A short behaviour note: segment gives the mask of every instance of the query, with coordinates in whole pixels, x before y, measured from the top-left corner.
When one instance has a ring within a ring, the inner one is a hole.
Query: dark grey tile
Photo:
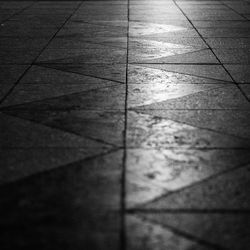
[[[53,171],[35,175],[15,183],[3,186],[0,190],[3,194],[8,192],[9,196],[2,195],[1,204],[1,227],[5,229],[0,238],[1,245],[6,249],[20,249],[24,247],[35,247],[38,249],[80,249],[84,248],[91,249],[118,249],[119,245],[120,220],[118,211],[120,203],[120,185],[119,181],[121,173],[121,154],[119,152],[89,160],[81,161],[63,166]],[[14,232],[19,232],[14,240],[10,240]]]
[[[249,65],[225,65],[226,68],[232,76],[236,82],[241,83],[246,83],[250,82],[250,78]]]
[[[60,129],[53,128],[32,122],[32,118],[25,119],[19,118],[14,116],[1,113],[1,132],[2,130],[1,139],[1,148],[36,148],[55,147],[68,148],[72,147],[93,148],[107,149],[109,147],[106,145],[98,142],[84,137],[82,136],[60,130]]]
[[[12,92],[6,99],[1,106],[7,106],[14,105],[36,101],[40,100],[53,98],[91,90],[117,85],[117,83],[110,81],[82,75],[75,73],[67,72],[54,69],[35,66],[33,66],[25,75],[20,82]]]
[[[203,245],[193,240],[174,233],[174,232],[167,228],[161,225],[144,219],[136,215],[127,215],[126,218],[127,242],[128,248],[132,250],[139,250],[143,249],[148,250],[153,250],[157,247],[159,249],[169,249],[176,250],[182,249],[205,250],[211,249],[211,248]]]
[[[29,66],[27,65],[0,65],[0,99],[2,99],[14,85],[18,80],[24,72]]]
[[[28,106],[22,110],[17,109],[6,111],[6,113],[20,118],[29,120],[70,133],[72,133],[75,135],[94,140],[108,145],[109,146],[123,146],[123,138],[125,111],[105,111],[83,110],[73,110],[69,111],[61,110],[57,110],[55,105],[54,109],[42,110],[37,109],[37,110],[31,108],[31,110]]]
[[[37,49],[33,49],[33,50],[27,48],[23,49],[15,49],[7,48],[9,49],[4,49],[0,50],[0,64],[31,64],[36,58],[39,55],[41,50]]]
[[[56,27],[51,27],[39,25],[32,24],[28,23],[24,24],[18,21],[9,21],[0,26],[0,33],[1,37],[6,37],[21,38],[19,37],[26,38],[24,37],[33,38],[49,38],[53,36],[56,33],[57,29]]]
[[[241,84],[239,85],[242,90],[248,98],[250,101],[250,85],[248,84]]]
[[[244,28],[246,29],[250,27],[250,24],[246,20],[242,21],[238,21],[234,20],[234,21],[227,20],[215,21],[217,20],[209,21],[194,21],[196,20],[192,21],[192,22],[196,28],[212,28],[216,29],[216,33],[217,31],[216,27],[217,28],[221,28],[219,29],[227,28],[227,30],[231,28],[231,29]]]
[[[126,36],[127,34],[127,27],[102,25],[101,24],[97,25],[98,24],[80,23],[76,23],[72,24],[72,23],[67,25],[62,29],[61,29],[57,35],[57,37],[63,38],[72,37],[78,38],[91,37],[119,37]]]
[[[199,242],[202,242],[212,248],[231,249],[244,250],[249,244],[248,230],[249,224],[249,214],[241,214],[221,213],[174,213],[173,214],[169,213],[141,215],[141,217],[154,223],[178,232],[182,235],[185,235],[189,238],[195,239]]]
[[[250,168],[246,166],[209,179],[202,182],[173,193],[162,197],[144,206],[145,209],[156,209],[162,210],[166,209],[173,210],[207,210],[237,211],[242,210],[244,211],[249,210],[250,206],[249,191],[249,186],[250,180],[249,176]]]
[[[49,39],[43,38],[25,38],[21,37],[19,38],[7,37],[4,37],[0,38],[0,46],[1,50],[9,50],[22,49],[27,51],[28,50],[42,50],[49,41]]]
[[[49,44],[48,49],[96,49],[115,48],[127,49],[127,37],[85,37],[79,36],[81,37],[76,37],[72,36],[74,37],[58,37],[52,40],[53,41]]]
[[[249,64],[250,62],[250,49],[248,48],[242,49],[244,48],[235,48],[233,49],[221,48],[219,49],[213,49],[214,52],[220,61],[224,64]]]
[[[50,109],[70,111],[73,110],[119,110],[124,109],[125,101],[125,86],[111,86],[107,87],[74,93],[69,94],[37,101],[31,103],[19,104],[15,106],[10,106],[9,108],[22,109],[28,109],[33,110],[31,109],[38,110],[50,110]],[[6,106],[3,110],[8,109]]]
[[[249,27],[245,28],[237,27],[233,28],[229,27],[223,27],[221,28],[198,28],[199,33],[204,37],[208,38],[213,37],[234,37],[250,37]]]
[[[196,20],[208,21],[219,20],[234,20],[238,21],[241,20],[245,20],[245,18],[238,14],[234,12],[233,11],[229,13],[225,12],[218,12],[216,13],[215,11],[211,13],[207,13],[207,10],[206,12],[194,13],[190,13],[192,14],[187,13],[187,16],[191,21]]]
[[[113,48],[103,48],[101,49],[48,49],[43,52],[38,59],[37,62],[62,64],[66,64],[97,63],[110,63],[108,64],[115,63],[126,63],[126,51],[125,49]]]
[[[89,63],[83,64],[46,64],[44,63],[40,65],[60,70],[67,72],[75,73],[84,75],[113,81],[117,81],[121,83],[125,83],[126,77],[126,64],[119,64],[95,63],[87,64]]]
[[[245,48],[249,49],[250,47],[250,38],[207,38],[206,41],[212,49],[213,48],[230,48],[228,49],[235,48]]]

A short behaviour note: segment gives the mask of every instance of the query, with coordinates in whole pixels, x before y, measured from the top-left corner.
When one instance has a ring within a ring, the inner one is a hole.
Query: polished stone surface
[[[243,250],[250,249],[250,102],[250,45],[250,0],[193,0],[55,1],[14,1],[0,0],[0,217],[0,248],[4,250],[34,249],[39,250]]]

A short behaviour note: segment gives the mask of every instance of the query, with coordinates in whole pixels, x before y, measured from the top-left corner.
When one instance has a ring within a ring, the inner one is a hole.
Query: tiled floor
[[[0,77],[1,81],[0,98],[0,149],[1,157],[0,180],[0,250],[34,249],[39,250],[201,250],[215,249],[250,250],[250,66],[250,0],[126,0],[117,1],[0,1]]]

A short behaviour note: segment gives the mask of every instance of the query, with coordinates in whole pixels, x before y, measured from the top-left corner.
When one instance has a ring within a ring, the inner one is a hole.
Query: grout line
[[[230,6],[229,6],[224,2],[220,0],[218,1],[221,2],[222,5],[226,6],[226,7],[234,12],[243,18],[245,19],[242,21],[248,21],[248,20],[245,16],[234,9]]]
[[[105,152],[100,153],[95,155],[84,157],[86,158],[79,159],[75,161],[60,165],[52,169],[47,169],[40,172],[36,172],[31,174],[27,176],[21,177],[20,179],[9,181],[5,183],[0,184],[0,190],[3,188],[7,187],[10,185],[15,185],[21,182],[21,183],[23,182],[41,175],[45,175],[50,172],[56,171],[60,168],[64,168],[70,165],[80,163],[80,162],[93,160],[93,159],[108,155],[116,152],[120,150],[119,148],[115,148],[108,150]],[[60,149],[59,147],[58,149]]]
[[[2,104],[8,96],[12,93],[14,89],[20,81],[24,76],[30,69],[35,63],[36,61],[47,47],[48,47],[51,42],[56,36],[64,26],[69,20],[76,12],[80,7],[83,3],[83,0],[75,9],[72,14],[68,16],[68,17],[65,21],[61,26],[50,39],[44,47],[43,47],[39,53],[34,59],[28,67],[18,79],[3,98],[0,100],[0,104]]]
[[[124,84],[124,82],[116,80],[108,79],[110,78],[99,77],[94,75],[81,73],[76,71],[77,70],[71,69],[73,70],[67,69],[65,69],[57,68],[56,65],[60,66],[60,64],[56,64],[36,63],[33,65],[45,68],[59,71],[68,73],[73,74],[84,76],[101,80],[112,82],[120,84]],[[78,66],[78,64],[69,64],[73,66]]]
[[[175,234],[184,238],[192,241],[205,246],[206,246],[206,250],[207,248],[208,247],[214,250],[230,250],[215,243],[209,241],[205,239],[205,240],[198,236],[195,236],[187,231],[179,230],[181,229],[176,228],[176,226],[172,226],[168,224],[164,224],[153,219],[145,217],[145,215],[143,213],[135,215],[144,221],[151,223],[154,225],[158,225],[162,227],[163,228],[165,228]]]
[[[30,5],[25,7],[12,15],[4,20],[2,22],[1,20],[1,25],[5,24],[4,23],[9,21],[14,17],[20,14],[26,10],[30,8],[37,3],[37,0],[35,0],[35,1],[30,4]]]
[[[188,189],[201,185],[210,181],[214,179],[229,173],[240,170],[241,169],[246,168],[249,166],[249,162],[231,168],[215,174],[211,176],[206,178],[199,181],[194,182],[188,185],[172,191],[166,192],[166,193],[156,197],[149,201],[139,205],[137,206],[140,207],[157,202],[157,201],[172,195],[174,194],[178,194]],[[135,207],[134,209],[136,209]]]
[[[171,208],[158,208],[160,209],[154,208],[142,208],[138,207],[140,208],[130,208],[125,211],[129,214],[145,213],[143,214],[229,214],[238,215],[245,214],[250,215],[250,209],[243,209],[235,208],[237,209],[219,208]]]
[[[177,7],[183,14],[189,22],[193,27],[197,33],[198,33],[200,37],[208,47],[220,64],[224,69],[230,77],[240,91],[241,93],[247,101],[250,101],[248,97],[244,92],[237,82],[234,79],[230,73],[218,57],[215,53],[211,47],[207,42],[205,38],[203,37],[195,26],[185,13],[181,8],[176,1],[177,0],[172,0]]]
[[[128,82],[129,52],[129,25],[130,5],[130,0],[127,0],[127,45],[126,66],[126,73],[125,86],[126,90],[125,95],[125,108],[124,127],[123,154],[123,166],[122,170],[121,187],[121,236],[120,234],[121,240],[121,244],[120,249],[122,250],[126,250],[127,248],[126,221],[126,171],[127,151],[127,136],[128,116]]]

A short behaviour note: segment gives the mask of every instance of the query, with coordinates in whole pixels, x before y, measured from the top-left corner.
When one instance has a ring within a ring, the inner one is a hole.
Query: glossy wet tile
[[[248,139],[242,139],[232,135],[222,134],[218,132],[189,125],[181,122],[177,122],[163,117],[159,115],[159,112],[148,114],[137,111],[131,111],[128,113],[127,142],[127,147],[158,148],[205,148],[249,148],[250,142]]]
[[[221,66],[205,66],[205,68],[201,66],[192,65],[188,65],[183,67],[183,65],[178,66],[174,65],[150,64],[130,64],[129,67],[128,83],[131,84],[166,84],[164,85],[173,84],[205,84],[212,83],[210,84],[233,82],[226,72]],[[211,73],[213,75],[211,78]]]
[[[244,138],[250,138],[249,127],[250,129],[250,122],[248,117],[250,113],[250,110],[222,110],[224,109],[218,110],[219,109],[211,110],[162,110],[164,109],[159,110],[155,109],[155,110],[146,109],[144,110],[140,110],[140,112],[153,115],[153,116],[157,116],[190,125],[202,128],[213,130],[220,132],[224,134],[228,134],[238,136]],[[229,123],[232,126],[228,126]]]
[[[182,85],[167,85],[159,84],[156,89],[155,85],[149,85],[131,86],[130,97],[131,95],[131,101],[130,108],[139,107],[140,105],[140,109],[156,109],[187,110],[200,110],[202,109],[211,110],[215,109],[220,110],[249,110],[250,105],[240,90],[235,86],[231,84],[230,85],[226,84],[219,84],[213,85],[209,84],[195,85],[188,84]],[[147,98],[148,92],[152,92],[151,99]],[[137,98],[134,96],[137,91]],[[232,104],[232,99],[234,101]],[[165,91],[165,94],[162,92]]]
[[[249,157],[249,149],[210,149],[206,150],[196,149],[157,149],[147,149],[140,148],[129,150],[127,156],[127,186],[127,203],[128,207],[133,207],[145,204],[168,193],[173,192],[188,186],[195,184],[229,170],[248,164],[250,160]]]

